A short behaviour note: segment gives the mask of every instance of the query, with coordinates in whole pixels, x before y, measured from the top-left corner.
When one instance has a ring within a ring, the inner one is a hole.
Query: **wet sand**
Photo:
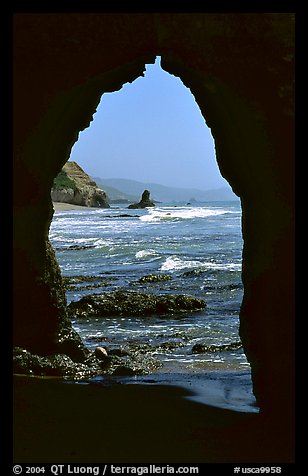
[[[62,380],[14,377],[14,462],[33,463],[142,463],[281,463],[293,462],[292,438],[289,429],[284,426],[282,417],[274,423],[258,413],[242,413],[203,404],[188,399],[189,391],[182,388],[159,385],[144,385],[84,383],[70,383]]]
[[[72,204],[60,202],[53,202],[53,206],[55,211],[59,211],[78,210],[88,210],[92,209],[90,207],[74,205]]]

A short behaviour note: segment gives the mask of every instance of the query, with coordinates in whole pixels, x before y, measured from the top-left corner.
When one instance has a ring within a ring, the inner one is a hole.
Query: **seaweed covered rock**
[[[120,357],[116,355],[109,355],[100,361],[101,368],[104,374],[122,376],[145,375],[153,372],[161,367],[162,363],[156,358],[150,355],[141,355],[137,353],[132,353],[127,355],[123,355]]]
[[[232,342],[228,344],[217,345],[213,345],[195,344],[192,348],[192,353],[197,354],[211,352],[209,353],[221,352],[230,351],[234,351],[242,348],[242,343],[240,342]]]
[[[63,277],[63,282],[65,289],[70,291],[73,290],[95,289],[110,286],[112,282],[117,280],[117,277],[108,277],[85,275],[77,275],[73,276],[67,276]]]
[[[82,379],[89,378],[100,372],[100,367],[95,359],[91,359],[87,362],[82,363],[73,361],[68,355],[62,354],[55,354],[47,356],[43,356],[32,354],[25,349],[15,347],[13,353],[13,369],[14,373],[19,374],[42,376],[66,377],[76,379]]]
[[[161,367],[161,362],[152,356],[136,352],[126,352],[116,355],[108,352],[104,349],[100,347],[96,348],[94,352],[89,351],[89,357],[83,362],[74,362],[68,355],[62,354],[55,354],[44,356],[32,354],[25,349],[15,347],[13,350],[13,373],[31,376],[66,378],[76,380],[85,380],[98,375],[115,375],[122,376],[145,375],[150,373]]]
[[[157,295],[128,291],[117,291],[111,293],[88,295],[75,302],[71,302],[68,307],[68,312],[71,318],[121,316],[140,316],[163,315],[201,311],[207,306],[204,300],[187,295],[177,295],[171,294],[161,295]]]
[[[164,274],[149,274],[151,275],[147,275],[143,276],[133,283],[134,285],[137,284],[143,284],[154,283],[159,282],[172,280],[172,278],[170,275]]]

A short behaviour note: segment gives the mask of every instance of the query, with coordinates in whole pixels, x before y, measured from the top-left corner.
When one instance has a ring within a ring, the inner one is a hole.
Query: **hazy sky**
[[[147,65],[145,76],[123,86],[122,90],[112,93],[105,93],[102,97],[93,121],[88,129],[80,133],[78,142],[73,147],[70,158],[78,163],[89,175],[102,178],[126,178],[146,182],[152,182],[177,187],[209,189],[228,185],[220,174],[215,158],[214,143],[210,132],[191,93],[178,78],[163,71],[160,66],[160,58],[157,58],[155,65]]]

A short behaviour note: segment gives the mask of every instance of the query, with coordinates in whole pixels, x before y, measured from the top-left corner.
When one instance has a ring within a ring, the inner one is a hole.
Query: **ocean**
[[[160,368],[145,376],[121,377],[121,383],[171,384],[184,386],[192,391],[192,398],[206,403],[242,411],[257,411],[252,391],[250,367],[239,341],[239,312],[243,294],[241,276],[242,242],[241,227],[241,206],[239,201],[226,202],[186,203],[158,203],[155,208],[139,209],[130,209],[120,204],[107,209],[86,208],[82,210],[55,211],[51,225],[49,237],[55,251],[63,275],[68,281],[67,302],[76,301],[87,294],[106,293],[118,290],[137,291],[158,294],[185,294],[206,300],[207,307],[202,311],[168,316],[136,317],[132,316],[79,319],[73,320],[73,326],[78,331],[87,347],[94,350],[98,345],[107,348],[144,348],[161,363]],[[194,352],[198,345],[205,346],[206,351],[202,353]],[[150,275],[159,277],[149,282]]]

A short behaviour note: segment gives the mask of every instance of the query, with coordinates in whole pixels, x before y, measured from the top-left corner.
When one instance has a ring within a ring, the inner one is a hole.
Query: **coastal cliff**
[[[63,167],[61,171],[54,180],[53,186],[51,192],[51,197],[54,202],[60,202],[89,207],[109,208],[109,205],[106,192],[101,189],[97,186],[96,182],[92,180],[76,162],[71,161],[66,163]]]

